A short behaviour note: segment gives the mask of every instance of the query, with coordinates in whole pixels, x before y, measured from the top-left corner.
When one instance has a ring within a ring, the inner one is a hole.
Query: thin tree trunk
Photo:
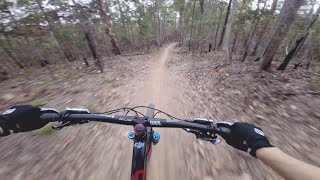
[[[3,34],[7,44],[7,47],[4,42],[3,43],[1,37],[0,40],[1,44],[0,42],[2,48],[5,52],[19,68],[22,69],[24,68],[24,65],[21,63],[20,58],[19,60],[11,50],[13,49],[13,47],[10,40],[9,39],[8,35],[5,30],[3,26],[1,26],[1,31]]]
[[[224,23],[221,35],[219,45],[217,46],[221,47],[224,41],[225,34],[226,28],[228,21],[231,7],[232,1],[233,0],[229,0],[229,4],[228,5],[226,14]]]
[[[226,27],[224,40],[223,45],[223,51],[225,52],[226,58],[226,63],[228,64],[231,60],[232,58],[232,54],[230,52],[230,46],[229,48],[230,42],[229,44],[230,38],[231,30],[235,13],[236,9],[237,11],[238,2],[237,0],[233,0],[233,2],[230,15],[229,14],[227,25]]]
[[[6,53],[12,60],[20,69],[23,69],[25,67],[19,62],[20,61],[16,59],[16,58],[10,50],[10,49],[4,46],[2,46],[2,48]]]
[[[289,29],[290,26],[294,20],[299,9],[303,2],[303,0],[285,0],[283,7],[280,14],[277,19],[272,31],[270,39],[267,47],[265,48],[262,59],[262,63],[260,67],[261,70],[267,70],[271,67],[271,63],[276,52],[281,42],[287,33]]]
[[[311,27],[312,27],[319,16],[320,12],[320,6],[317,11],[312,18],[309,24],[305,30],[305,32],[296,40],[295,45],[289,52],[286,56],[283,62],[278,68],[277,70],[285,70],[287,66],[291,60],[303,45],[309,34]]]
[[[98,10],[101,18],[103,22],[105,31],[108,37],[109,35],[112,46],[112,50],[115,55],[120,55],[121,53],[120,48],[116,39],[116,37],[112,30],[112,24],[110,19],[107,14],[105,5],[104,4],[102,1],[103,0],[96,0],[96,2],[98,6]]]
[[[69,62],[72,62],[74,59],[73,55],[69,52],[62,42],[59,40],[58,35],[49,19],[41,4],[41,1],[40,0],[36,0],[38,6],[41,11],[44,15],[44,17],[50,28],[51,32],[52,32],[54,37],[58,43],[61,49]]]
[[[125,35],[125,36],[129,41],[127,30],[125,24],[124,16],[123,13],[122,8],[120,2],[120,0],[117,0],[120,13],[120,16],[123,28]]]
[[[73,0],[73,2],[75,5],[77,9],[76,10],[78,14],[79,20],[79,26],[81,30],[84,35],[88,46],[94,60],[94,64],[99,68],[102,73],[103,71],[103,66],[96,49],[96,44],[91,34],[91,30],[90,23],[88,18],[84,13],[80,4],[76,3],[75,0]],[[88,65],[88,62],[85,60],[87,59],[83,59],[86,65]]]
[[[217,48],[217,45],[218,33],[220,30],[222,15],[224,7],[222,7],[220,8],[220,12],[219,19],[217,29],[215,34],[214,43],[214,50],[218,49]]]
[[[103,72],[103,67],[97,53],[96,52],[96,48],[92,38],[89,33],[85,33],[85,37],[88,43],[89,48],[91,52],[96,66],[99,67],[101,72]]]
[[[153,4],[153,14],[152,12],[153,20],[153,26],[154,36],[156,37],[154,37],[157,43],[157,47],[159,48],[159,43],[160,45],[158,37],[157,25],[156,18],[157,4],[156,0],[155,0]]]
[[[0,64],[2,64],[5,68],[6,66],[6,70],[11,73],[16,71],[16,68],[13,66],[16,66],[12,64],[12,61],[5,59],[7,60],[2,59],[5,58],[0,56]],[[1,40],[0,42],[1,44]]]
[[[135,42],[133,30],[132,23],[129,19],[129,28],[131,32],[131,39],[132,41],[131,46],[135,46],[136,45]]]
[[[1,26],[1,28],[7,42],[10,46],[10,50],[12,50],[15,52],[14,55],[17,60],[25,67],[29,67],[30,65],[30,61],[29,57],[25,55],[25,51],[21,48],[23,47],[21,43],[17,40],[12,43],[13,40],[12,39],[7,32],[6,32],[4,27],[2,23]],[[20,31],[20,27],[18,23],[16,23],[16,19],[15,18],[11,12],[12,11],[8,8],[6,8],[3,12],[7,13],[10,17],[12,25],[13,26],[14,26],[17,31]],[[16,49],[13,45],[13,44],[17,44],[19,48],[19,50]]]
[[[191,51],[191,44],[193,32],[193,27],[194,21],[195,9],[196,1],[198,0],[194,0],[193,9],[192,10],[192,14],[191,29],[189,43],[189,51]]]
[[[157,9],[156,7],[157,12],[158,26],[158,38],[159,42],[158,40],[159,44],[159,47],[162,47],[162,40],[161,27],[161,23],[160,12],[159,8],[160,9],[159,7],[158,0],[156,0]]]
[[[197,51],[203,38],[203,34],[202,32],[203,26],[204,10],[204,0],[199,0],[200,12],[201,16],[200,14],[201,18],[200,16],[200,22],[198,24],[198,29],[197,36],[198,38],[197,43],[197,47],[196,49]],[[200,52],[202,51],[201,49]]]
[[[180,30],[179,35],[179,46],[180,48],[183,44],[183,33],[182,30],[183,32],[182,23],[182,19],[181,15],[182,17],[182,13],[179,18],[179,32]]]
[[[256,40],[257,42],[254,47],[252,52],[251,55],[254,56],[256,55],[260,46],[263,46],[265,41],[262,40],[265,39],[267,32],[268,32],[267,29],[269,29],[270,23],[272,22],[273,18],[271,18],[274,14],[276,10],[278,2],[278,0],[273,0],[273,1],[270,12],[269,12],[267,16],[268,16],[267,22],[263,25],[260,31],[257,36],[258,39]]]
[[[251,31],[250,32],[248,39],[243,57],[242,62],[244,62],[248,54],[249,49],[251,45],[251,42],[255,33],[256,33],[257,28],[262,16],[262,12],[261,15],[257,15],[259,14],[259,10],[261,9],[257,8],[255,15],[253,26]],[[259,0],[257,4],[258,7],[259,5],[261,1],[262,0]],[[265,5],[266,7],[266,3],[265,1]],[[263,9],[264,10],[265,6]]]
[[[180,4],[179,15],[179,37],[180,35],[179,40],[179,46],[181,47],[183,44],[183,18],[184,4]]]
[[[239,30],[238,32],[237,30],[236,32],[233,43],[232,44],[232,48],[230,53],[234,55],[235,53],[235,49],[238,39]]]

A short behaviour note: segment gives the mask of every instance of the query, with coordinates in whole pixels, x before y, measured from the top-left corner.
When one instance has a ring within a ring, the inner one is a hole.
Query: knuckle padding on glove
[[[15,110],[10,113],[3,115],[6,120],[7,121],[5,121],[9,129],[13,130],[15,132],[21,132],[33,130],[43,126],[43,123],[40,122],[39,119],[41,113],[40,110],[42,109],[29,105],[23,105],[19,106],[14,106],[9,109],[13,109]]]

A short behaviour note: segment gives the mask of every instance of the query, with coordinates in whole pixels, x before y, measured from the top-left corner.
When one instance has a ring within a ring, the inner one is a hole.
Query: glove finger
[[[231,127],[234,123],[233,122],[223,121],[222,122],[218,122],[217,125],[217,127],[220,127],[231,128]]]
[[[220,130],[216,133],[225,139],[226,140],[231,138],[231,127],[233,123],[225,121],[224,121],[217,123],[217,128]]]
[[[247,152],[248,148],[249,148],[247,144],[246,144],[241,141],[236,141],[236,143],[232,142],[235,144],[232,144],[233,147],[237,149],[242,151]]]

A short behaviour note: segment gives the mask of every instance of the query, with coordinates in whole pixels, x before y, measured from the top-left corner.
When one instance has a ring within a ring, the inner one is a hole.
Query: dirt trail
[[[183,106],[184,110],[188,111],[187,105],[180,102],[181,98],[179,98],[180,94],[179,90],[184,89],[181,80],[178,82],[177,76],[173,74],[167,69],[166,64],[173,48],[177,44],[171,44],[167,47],[162,49],[154,59],[154,63],[149,74],[147,79],[141,84],[143,88],[139,89],[133,101],[134,105],[146,105],[150,103],[154,103],[156,107],[176,116],[181,117],[183,113],[179,112]],[[179,148],[179,135],[176,129],[154,129],[161,133],[161,138],[160,143],[156,146],[154,146],[153,153],[148,171],[148,178],[153,180],[162,179],[182,179],[181,175],[178,171],[182,166],[183,150]]]

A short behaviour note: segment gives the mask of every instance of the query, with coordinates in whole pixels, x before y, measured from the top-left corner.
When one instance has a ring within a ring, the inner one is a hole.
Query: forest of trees
[[[159,47],[168,42],[179,42],[179,46],[183,46],[191,52],[204,52],[220,51],[225,53],[225,60],[226,64],[236,61],[246,62],[251,61],[260,61],[260,70],[270,70],[273,60],[277,60],[277,70],[285,70],[290,62],[296,68],[303,66],[307,68],[320,60],[320,21],[316,21],[320,12],[319,1],[315,0],[113,0],[13,0],[1,0],[0,5],[0,72],[3,76],[16,72],[20,69],[35,67],[44,67],[50,64],[67,63],[79,60],[89,66],[92,61],[96,67],[102,71],[107,62],[103,62],[103,57],[132,53],[136,51],[147,53],[153,47]]]

